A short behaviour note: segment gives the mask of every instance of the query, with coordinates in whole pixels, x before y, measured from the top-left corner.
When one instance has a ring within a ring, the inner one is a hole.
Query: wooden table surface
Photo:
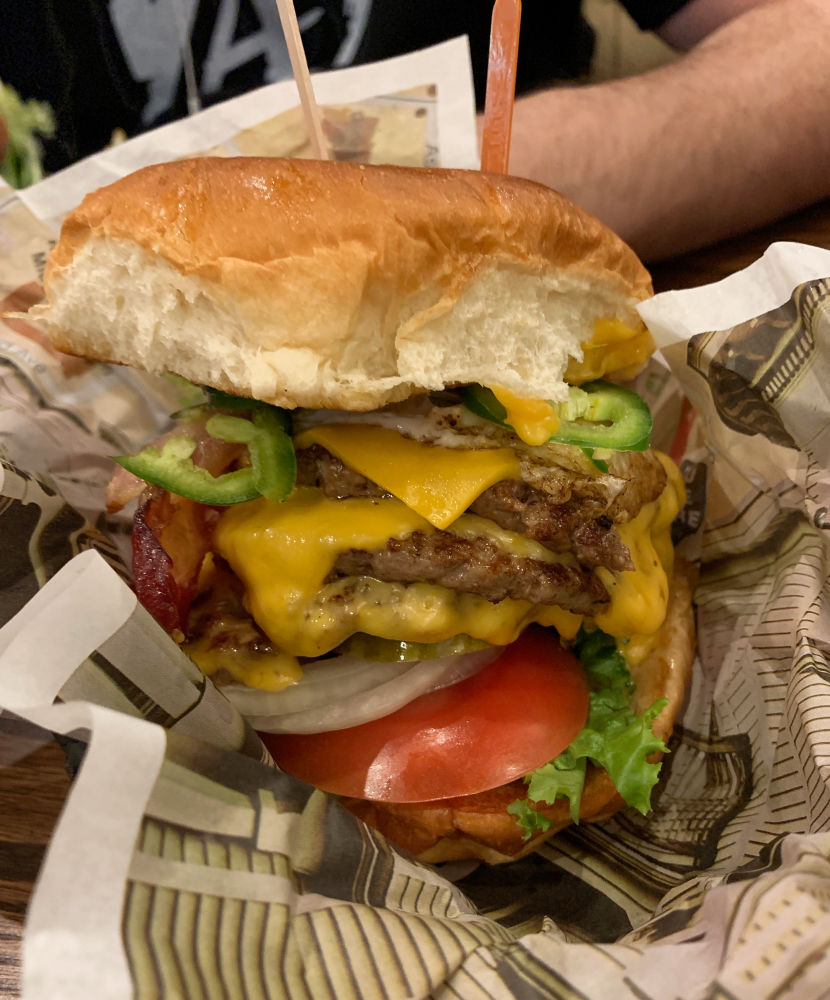
[[[20,970],[20,949],[25,909],[45,850],[70,784],[62,750],[51,735],[5,715],[0,718],[0,1000],[19,996]],[[656,291],[693,286],[720,279],[752,262],[774,241],[789,240],[817,245],[830,249],[830,200],[806,209],[763,229],[651,267]]]
[[[47,844],[70,785],[63,752],[51,735],[28,724],[6,716],[0,716],[0,999],[19,997],[21,935],[26,906]]]
[[[697,286],[721,279],[747,266],[760,256],[772,242],[789,241],[810,244],[830,249],[830,199],[804,209],[765,227],[707,248],[651,266],[655,291]]]

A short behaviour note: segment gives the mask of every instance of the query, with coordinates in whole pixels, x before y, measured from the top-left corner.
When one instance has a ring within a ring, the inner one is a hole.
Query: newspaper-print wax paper
[[[827,752],[830,747],[830,619],[827,612],[828,436],[827,360],[830,311],[830,255],[807,247],[778,246],[753,268],[711,288],[661,295],[642,307],[669,367],[655,361],[637,384],[656,412],[661,447],[670,444],[685,392],[698,411],[682,464],[691,502],[676,526],[678,541],[699,558],[699,651],[693,682],[648,818],[625,811],[602,825],[573,827],[521,862],[492,868],[475,863],[430,868],[399,852],[325,796],[270,768],[254,735],[134,600],[123,559],[126,527],[101,511],[111,453],[158,433],[184,387],[54,355],[21,320],[0,325],[0,706],[79,743],[83,758],[29,905],[23,955],[24,995],[31,998],[212,997],[441,997],[820,998],[830,993],[830,813]],[[38,297],[37,281],[68,182],[0,202],[2,295],[13,304]],[[240,119],[223,138],[211,133],[206,149],[253,125]],[[117,151],[119,170],[128,168],[129,148]]]

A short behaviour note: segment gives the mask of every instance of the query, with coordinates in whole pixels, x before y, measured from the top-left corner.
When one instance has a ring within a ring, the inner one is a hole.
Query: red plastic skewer
[[[482,171],[508,173],[510,149],[521,14],[521,0],[495,0],[492,17],[488,71],[486,89],[481,160]]]

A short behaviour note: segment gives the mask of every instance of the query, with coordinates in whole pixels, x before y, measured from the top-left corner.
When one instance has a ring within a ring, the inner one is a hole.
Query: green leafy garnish
[[[21,188],[26,187],[42,179],[43,173],[41,164],[43,150],[38,136],[51,137],[56,129],[52,109],[47,104],[32,100],[24,101],[11,86],[0,84],[0,117],[5,123],[8,134],[6,152],[0,164],[0,174],[12,187]]]
[[[585,726],[566,750],[553,760],[527,775],[528,800],[517,800],[507,808],[524,830],[526,839],[536,832],[550,828],[550,821],[533,807],[530,802],[552,804],[558,797],[569,800],[572,821],[578,822],[580,805],[587,765],[589,761],[606,770],[619,793],[627,804],[646,814],[650,808],[651,791],[658,780],[660,765],[646,759],[656,752],[667,752],[666,745],[651,732],[652,724],[667,703],[667,699],[658,700],[638,717],[629,706],[634,685],[624,659],[612,637],[599,630],[588,632],[583,629],[578,636],[574,650],[585,668],[590,689],[589,712]]]

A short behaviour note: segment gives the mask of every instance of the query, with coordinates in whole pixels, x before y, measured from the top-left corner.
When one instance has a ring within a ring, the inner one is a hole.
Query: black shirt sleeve
[[[431,45],[465,34],[469,40],[474,83],[478,107],[483,107],[489,52],[489,39],[493,5],[492,0],[470,0],[466,3],[448,3],[444,0],[421,0],[417,3],[402,3],[398,0],[373,0],[370,17],[354,63],[366,63]],[[580,0],[523,0],[522,9],[516,85],[517,92],[522,93],[560,81],[573,79],[588,73],[594,48],[594,33],[582,15]]]
[[[46,171],[51,172],[107,145],[114,129],[120,127],[131,134],[140,129],[140,111],[146,98],[146,88],[132,78],[110,29],[108,18],[100,16],[98,0],[39,0],[35,2],[0,4],[0,79],[15,88],[23,98],[46,101],[54,111],[57,128],[55,136],[44,142]]]
[[[690,0],[621,0],[622,4],[627,10],[638,26],[643,30],[654,30],[660,27],[670,17],[687,4]]]
[[[149,98],[156,78],[135,67],[123,42],[124,23],[117,24],[106,0],[0,0],[0,80],[15,87],[23,98],[46,101],[52,106],[58,127],[55,137],[44,142],[46,172],[54,171],[106,146],[115,127],[131,136],[187,114],[186,90],[181,69],[163,108],[157,108]],[[492,0],[471,0],[467,3],[427,0],[409,4],[394,0],[372,0],[368,22],[363,30],[353,61],[363,63],[394,56],[462,34],[469,37],[477,104],[484,106]],[[594,32],[582,15],[580,0],[523,0],[516,90],[521,93],[588,74],[594,46]],[[218,87],[202,88],[202,71],[225,11],[236,17],[232,43],[264,28],[256,0],[199,0],[190,28],[189,43],[203,106],[240,94],[266,81],[266,58],[255,46],[250,58],[227,70]],[[311,68],[330,67],[349,28],[350,7],[346,0],[293,0],[304,21],[303,41]],[[667,15],[683,0],[629,0],[628,7],[643,14],[655,6]],[[159,18],[154,16],[150,25],[135,17],[135,31],[158,31]]]

